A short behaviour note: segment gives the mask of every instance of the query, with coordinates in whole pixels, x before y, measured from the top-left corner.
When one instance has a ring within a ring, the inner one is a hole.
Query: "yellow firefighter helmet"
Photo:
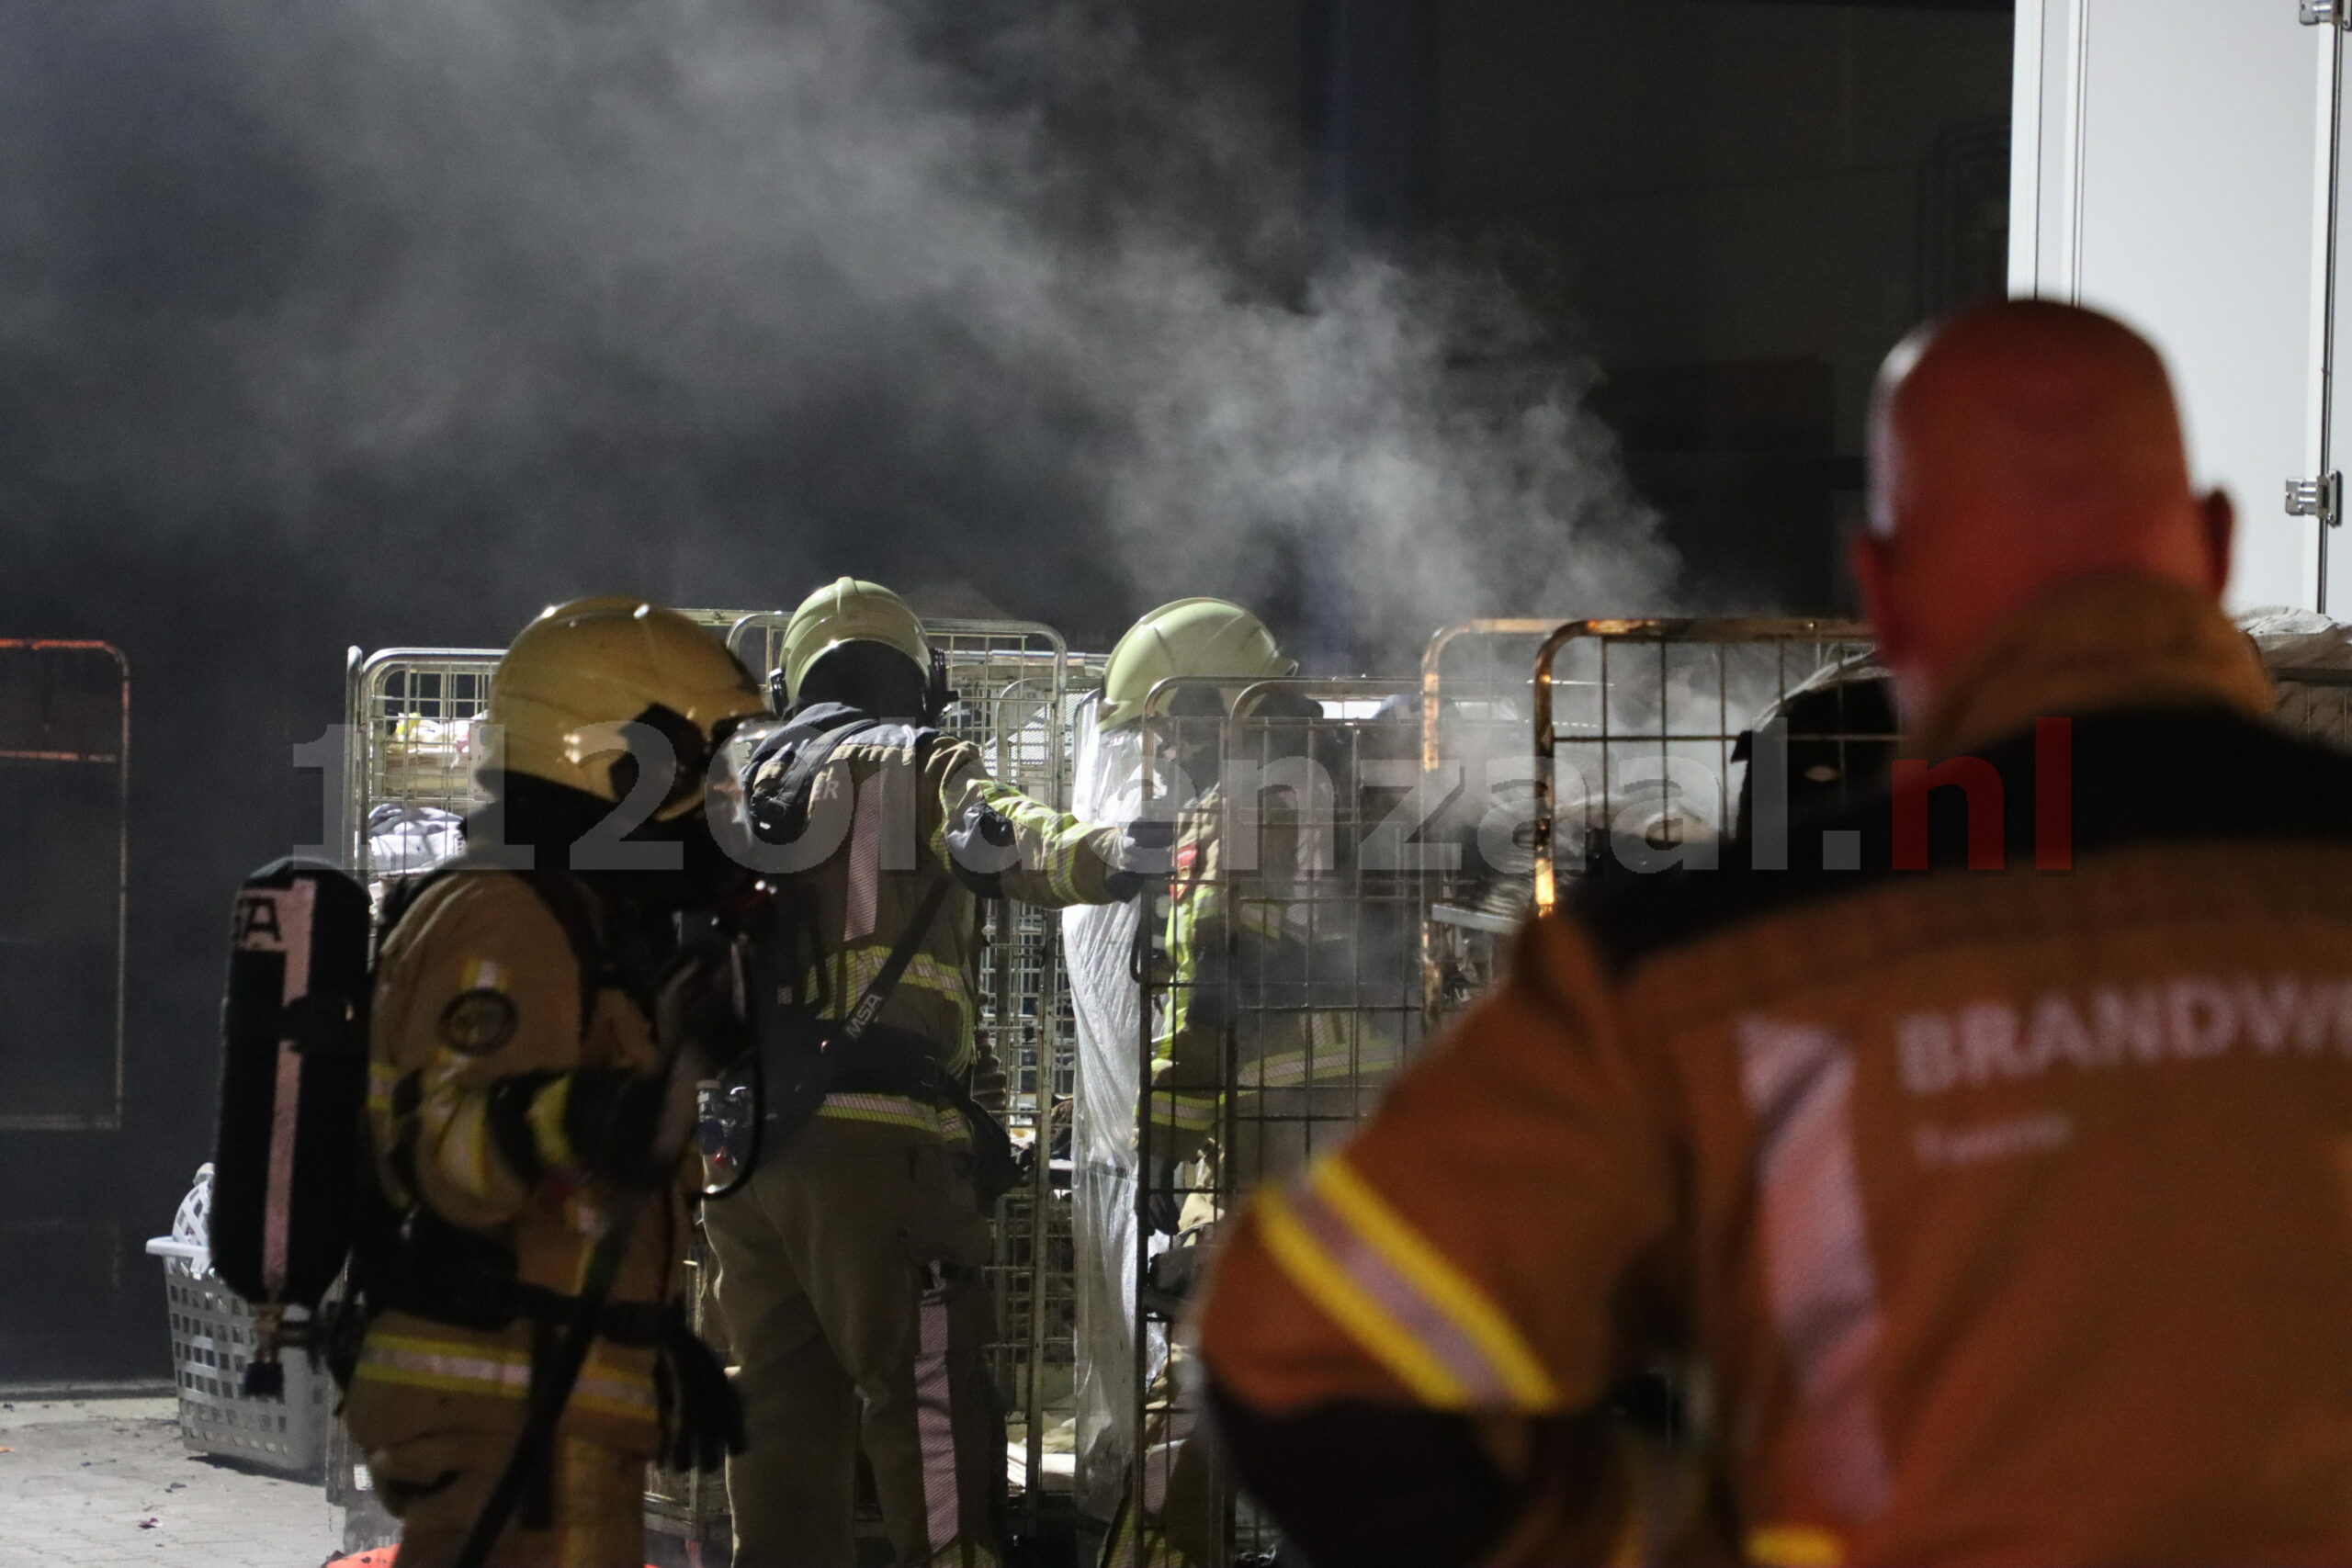
[[[702,773],[716,742],[734,722],[766,711],[757,684],[717,637],[672,610],[631,597],[598,597],[550,607],[519,634],[492,671],[484,721],[499,739],[504,768],[617,803],[621,795],[613,769],[627,746],[616,727],[640,720],[667,734],[678,750],[676,777],[656,817],[665,820],[683,816],[700,802]]]
[[[885,586],[845,576],[810,594],[795,611],[783,637],[782,662],[788,701],[797,701],[804,677],[820,657],[846,642],[864,641],[881,643],[904,654],[929,678],[932,651],[920,619],[904,601]]]
[[[1240,684],[1289,676],[1296,671],[1296,661],[1283,656],[1262,621],[1243,607],[1219,598],[1195,597],[1173,602],[1146,615],[1123,635],[1109,657],[1102,687],[1100,723],[1107,729],[1139,720],[1146,697],[1160,681],[1172,678],[1222,679]]]

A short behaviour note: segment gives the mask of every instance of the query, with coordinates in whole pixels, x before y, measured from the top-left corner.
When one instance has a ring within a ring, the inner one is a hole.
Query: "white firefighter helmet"
[[[700,803],[702,773],[716,743],[736,722],[766,711],[757,684],[717,637],[672,610],[629,597],[598,597],[552,606],[522,630],[493,670],[484,721],[498,736],[506,770],[555,783],[611,802],[622,798],[613,768],[627,746],[616,727],[641,721],[664,733],[678,750],[676,777],[656,817],[666,820],[684,815]]]
[[[824,654],[846,642],[864,641],[881,643],[905,655],[929,678],[932,650],[919,617],[899,595],[882,585],[844,576],[810,594],[796,610],[786,627],[781,654],[786,700],[797,701],[800,686],[809,668]]]
[[[1297,661],[1283,655],[1269,630],[1254,614],[1227,600],[1196,596],[1173,602],[1143,615],[1119,640],[1108,659],[1102,693],[1100,724],[1107,730],[1139,721],[1147,695],[1161,681],[1173,678],[1221,679],[1242,684],[1295,674]]]

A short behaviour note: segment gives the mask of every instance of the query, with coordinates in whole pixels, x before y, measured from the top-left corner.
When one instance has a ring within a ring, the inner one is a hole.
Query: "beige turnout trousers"
[[[706,1204],[705,1224],[720,1266],[716,1291],[732,1346],[750,1445],[727,1469],[738,1568],[852,1568],[856,1456],[862,1447],[873,1472],[887,1528],[899,1562],[984,1565],[999,1561],[993,1510],[1004,1457],[1001,1424],[979,1353],[989,1334],[989,1308],[978,1270],[989,1253],[987,1222],[978,1210],[965,1147],[910,1126],[826,1117],[810,1121],[738,1193]]]

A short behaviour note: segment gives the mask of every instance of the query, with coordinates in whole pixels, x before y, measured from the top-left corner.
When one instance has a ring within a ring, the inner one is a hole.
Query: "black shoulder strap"
[[[797,838],[806,818],[807,803],[816,778],[842,745],[858,736],[882,727],[880,721],[865,720],[842,724],[802,739],[777,784],[751,803],[751,816],[755,829],[767,829],[760,835],[773,842],[789,842]],[[766,759],[755,756],[753,766]]]
[[[844,1021],[836,1039],[842,1044],[853,1043],[867,1032],[910,964],[954,884],[950,878],[935,877],[875,977]]]

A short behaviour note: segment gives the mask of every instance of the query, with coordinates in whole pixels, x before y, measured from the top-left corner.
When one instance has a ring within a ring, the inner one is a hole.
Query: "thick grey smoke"
[[[1256,596],[1277,572],[1304,575],[1359,652],[1405,654],[1436,621],[1481,611],[1623,611],[1655,606],[1669,564],[1612,464],[1607,434],[1576,406],[1588,373],[1550,355],[1498,284],[1473,271],[1359,261],[1303,281],[1295,168],[1239,96],[1141,49],[1125,24],[1076,3],[1019,8],[1019,20],[865,0],[406,0],[399,6],[221,1],[181,12],[171,45],[118,36],[116,46],[187,51],[222,95],[217,111],[269,164],[252,200],[282,227],[243,268],[215,256],[229,293],[202,333],[241,418],[222,443],[213,405],[135,434],[151,485],[224,491],[243,515],[322,544],[399,494],[466,523],[423,567],[436,581],[482,558],[565,591],[579,558],[657,578],[650,590],[735,604],[786,596],[835,564],[908,582],[977,576],[989,597],[1028,615],[1067,611],[1053,569],[1075,557],[1129,603],[1205,590]]]
[[[1283,115],[1097,0],[78,0],[0,8],[0,635],[104,637],[127,649],[133,674],[130,1111],[124,1234],[164,1215],[204,1145],[227,894],[243,872],[317,833],[288,751],[338,719],[344,645],[494,645],[549,600],[617,589],[706,604],[775,606],[842,570],[991,603],[1098,647],[1149,604],[1204,591],[1252,599],[1326,660],[1403,666],[1439,620],[1513,610],[1623,614],[1658,606],[1671,566],[1579,400],[1590,374],[1478,266],[1427,260],[1306,265],[1299,158]]]

